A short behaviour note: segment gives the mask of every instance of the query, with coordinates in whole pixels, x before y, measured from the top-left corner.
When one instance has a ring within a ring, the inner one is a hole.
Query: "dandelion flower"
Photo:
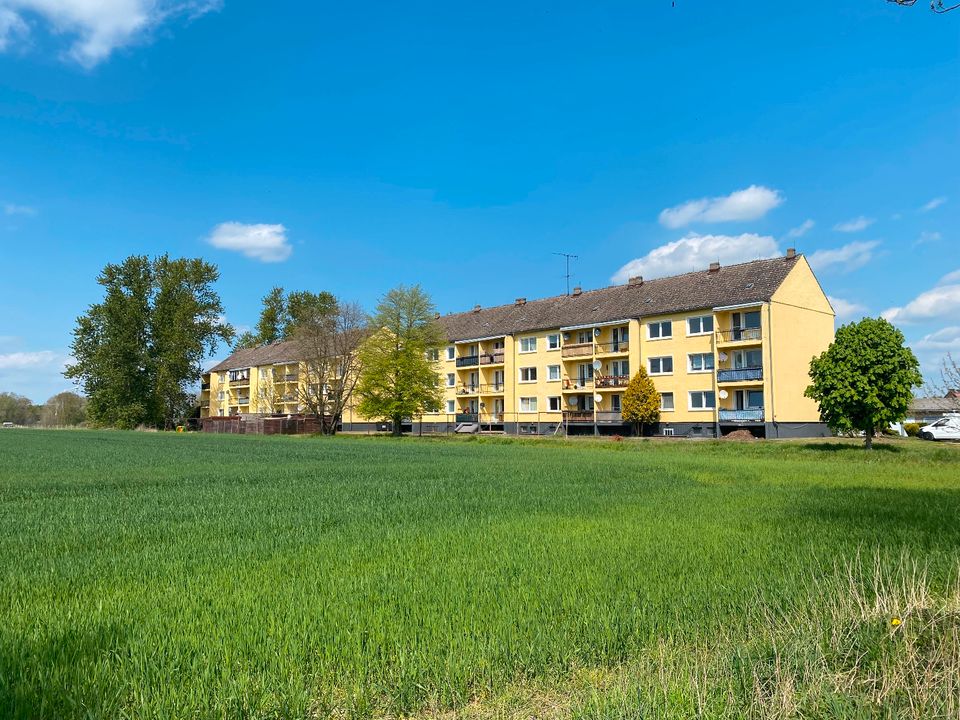
[[[898,617],[893,617],[890,622],[891,626],[895,628],[901,625],[902,623],[901,619]]]

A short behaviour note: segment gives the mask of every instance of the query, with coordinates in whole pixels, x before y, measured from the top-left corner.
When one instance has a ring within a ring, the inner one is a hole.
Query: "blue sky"
[[[637,272],[648,277],[773,254],[792,246],[809,255],[843,319],[887,313],[902,329],[929,371],[948,350],[960,353],[960,11],[942,16],[877,0],[762,4],[653,0],[624,3],[257,3],[234,0],[0,0],[0,388],[40,400],[71,385],[59,376],[76,316],[100,296],[94,279],[102,265],[134,253],[200,256],[218,264],[228,319],[240,328],[255,323],[260,299],[271,286],[329,291],[372,308],[381,293],[399,283],[422,283],[444,312],[563,292],[563,261],[552,252],[575,252],[574,281],[592,289]]]

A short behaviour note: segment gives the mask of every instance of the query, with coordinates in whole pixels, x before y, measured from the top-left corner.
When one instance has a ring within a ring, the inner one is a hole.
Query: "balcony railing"
[[[745,328],[733,328],[717,331],[717,336],[718,342],[727,342],[758,341],[762,340],[762,335],[761,328],[757,327]]]
[[[293,382],[298,381],[299,377],[297,373],[288,373],[283,376],[284,381],[289,382]]]
[[[480,392],[486,394],[495,393],[503,393],[505,389],[505,383],[502,382],[498,383],[480,384]]]
[[[504,351],[498,351],[493,353],[484,353],[479,356],[479,365],[503,364],[504,360]]]
[[[626,354],[629,350],[629,342],[624,340],[607,343],[598,343],[596,346],[596,354]]]
[[[563,411],[563,417],[565,421],[575,423],[594,423],[594,413],[591,411]]]
[[[563,389],[568,390],[586,388],[592,388],[594,385],[594,379],[582,377],[580,378],[565,378],[563,381]]]
[[[748,422],[764,421],[764,410],[761,408],[753,409],[718,409],[718,419],[721,421]]]
[[[594,345],[592,342],[567,345],[563,345],[561,352],[562,357],[575,357],[592,356],[594,352]]]
[[[458,423],[477,423],[480,416],[476,413],[457,413],[454,420]]]
[[[596,421],[600,424],[619,424],[623,423],[622,415],[620,412],[610,411],[598,411],[596,414]]]
[[[250,400],[249,396],[239,396],[237,400],[239,406],[240,405],[249,405]]]
[[[208,382],[202,382],[201,385],[201,391],[206,391],[210,389],[210,383]]]
[[[470,356],[465,356],[456,358],[456,367],[464,367],[475,366],[479,364],[479,356],[475,355]]]
[[[595,384],[597,388],[607,388],[624,387],[628,385],[630,381],[630,377],[625,375],[626,376],[603,376],[595,378]]]
[[[479,390],[480,386],[479,384],[466,384],[458,386],[456,391],[458,395],[464,395],[477,394]]]
[[[756,367],[754,368],[728,369],[721,369],[717,371],[717,382],[732,382],[759,381],[763,379],[763,372],[762,367]]]

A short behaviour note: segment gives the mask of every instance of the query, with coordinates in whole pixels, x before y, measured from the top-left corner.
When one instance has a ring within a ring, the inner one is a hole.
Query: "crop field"
[[[0,718],[493,718],[959,717],[960,706],[960,448],[912,441],[884,442],[870,454],[842,441],[777,443],[560,441],[265,437],[17,430],[0,432]]]

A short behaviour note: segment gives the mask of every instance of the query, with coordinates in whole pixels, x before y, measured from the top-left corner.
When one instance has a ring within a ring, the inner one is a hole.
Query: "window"
[[[671,374],[673,371],[673,362],[671,356],[667,356],[663,357],[657,357],[649,358],[648,362],[649,364],[648,368],[651,375],[666,374]]]
[[[759,350],[739,351],[733,352],[733,365],[734,369],[752,369],[762,367],[762,351],[758,349]]]
[[[225,392],[223,391],[219,391],[218,394],[218,399],[219,401],[223,401],[225,396]]]
[[[446,360],[455,360],[455,348],[452,346],[448,346],[446,349]]]
[[[555,350],[560,348],[560,334],[549,334],[547,337],[547,350]]]
[[[622,407],[621,402],[621,397],[619,394],[611,395],[611,410],[617,413],[621,412]]]
[[[434,348],[427,350],[426,356],[428,360],[433,361],[439,361],[439,349]]]
[[[580,330],[577,335],[577,343],[582,344],[593,343],[593,334],[592,330]]]
[[[674,411],[674,395],[671,391],[666,393],[660,393],[660,409],[663,411]]]
[[[520,369],[520,383],[531,383],[537,381],[537,367],[524,367]]]
[[[562,407],[561,402],[561,397],[557,396],[547,397],[548,403],[548,410],[552,412],[560,412]]]
[[[520,339],[520,353],[531,353],[536,351],[537,347],[537,337],[524,337]]]
[[[520,397],[520,412],[529,413],[537,412],[537,397]]]
[[[448,373],[446,377],[446,383],[447,387],[454,387],[456,383],[456,377],[455,373]]]
[[[690,404],[689,406],[691,410],[709,410],[715,408],[715,396],[713,391],[693,391],[689,393]]]
[[[455,409],[455,400],[446,400],[446,410],[447,414],[454,414],[456,410]]]
[[[561,365],[547,365],[548,375],[548,381],[559,381],[561,378]]]
[[[765,407],[764,406],[763,390],[757,391],[751,390],[747,392],[747,406],[751,409],[757,409]]]
[[[611,362],[611,375],[615,377],[628,378],[630,374],[629,369],[629,360],[620,360]]]
[[[701,316],[688,318],[687,323],[688,331],[688,335],[699,335],[712,333],[714,328],[713,316],[709,315]]]
[[[672,321],[660,321],[660,322],[647,323],[648,333],[648,338],[652,340],[671,338],[672,336]]]
[[[688,354],[689,371],[694,373],[701,372],[708,372],[714,370],[714,357],[712,353],[704,353],[700,354]]]

